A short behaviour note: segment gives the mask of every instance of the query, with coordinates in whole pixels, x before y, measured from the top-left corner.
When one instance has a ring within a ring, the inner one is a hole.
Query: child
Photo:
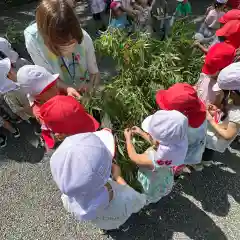
[[[214,116],[219,113],[218,107],[214,106],[209,106],[207,113],[207,117],[209,124],[207,135],[207,139],[206,150],[203,159],[206,161],[212,160],[211,158],[214,152],[217,151],[223,153],[228,147],[238,134],[240,126],[240,70],[240,63],[234,63],[221,71],[218,77],[217,82],[213,87],[213,91],[223,91],[224,93],[222,104],[220,108],[222,114],[219,120]]]
[[[177,0],[177,6],[175,11],[175,15],[178,17],[182,17],[187,16],[192,13],[191,6],[191,5],[188,0]]]
[[[100,125],[92,116],[88,114],[79,102],[71,96],[67,96],[57,95],[49,100],[41,106],[40,111],[41,117],[44,122],[46,127],[50,129],[53,133],[55,138],[59,141],[62,141],[68,136],[80,133],[89,132],[93,132],[97,131]]]
[[[32,64],[29,61],[23,58],[20,58],[17,52],[13,50],[10,43],[4,38],[0,37],[0,59],[9,58],[11,62],[12,66],[15,71],[18,71],[20,67],[25,66],[23,65]]]
[[[200,77],[196,85],[196,89],[198,93],[198,95],[201,99],[206,105],[210,103],[219,106],[220,102],[218,94],[212,90],[213,85],[215,84],[219,73],[221,70],[229,65],[234,61],[236,50],[233,46],[227,43],[223,42],[224,43],[218,43],[213,46],[207,53]]]
[[[236,38],[237,36],[231,35],[239,31],[235,28],[237,27],[234,28],[230,22],[233,20],[240,20],[240,10],[239,10],[233,9],[235,10],[231,10],[224,14],[219,20],[219,22],[221,26],[221,28],[217,30],[215,35],[213,38],[213,40],[208,48],[202,45],[203,41],[197,41],[193,44],[196,46],[205,54],[207,54],[208,50],[217,43],[226,41],[226,42],[230,41],[235,40],[233,43],[236,48],[238,48],[239,44],[236,42],[238,42]],[[199,37],[203,39],[203,37],[201,36]],[[231,36],[232,36],[230,39],[228,38]],[[225,26],[226,24],[226,28]]]
[[[122,29],[126,29],[130,24],[127,18],[127,14],[123,11],[122,6],[123,5],[119,2],[114,1],[110,4],[110,8],[112,11],[112,19],[110,23],[110,27],[115,28]]]
[[[213,5],[213,6],[214,7],[207,11],[207,15],[203,23],[200,28],[199,32],[195,35],[195,38],[201,42],[202,42],[206,43],[211,41],[213,36],[215,35],[216,30],[220,27],[219,18],[220,18],[225,14],[224,9],[227,1],[225,0],[216,0]]]
[[[62,193],[62,198],[64,208],[75,216],[78,221],[88,221],[94,224],[98,227],[105,230],[109,230],[118,228],[127,221],[132,214],[138,212],[146,203],[146,196],[137,192],[126,184],[123,180],[120,169],[116,164],[112,164],[115,148],[114,137],[109,131],[100,131],[93,133],[83,133],[67,137],[55,152],[51,158],[50,165],[53,178]],[[110,178],[111,172],[112,168],[112,178]]]
[[[206,140],[207,121],[206,120],[206,107],[204,103],[198,98],[197,93],[194,88],[190,85],[186,83],[178,83],[173,85],[173,86],[166,90],[159,90],[156,95],[156,102],[160,109],[165,110],[176,110],[180,112],[185,115],[188,119],[188,149],[186,157],[184,161],[184,165],[191,165],[194,169],[199,171],[202,170],[202,167],[197,165],[201,162],[203,153],[205,148]],[[179,172],[174,175],[179,175],[179,174],[183,168],[183,165],[182,168],[176,168],[177,172]]]
[[[95,21],[96,26],[97,30],[97,35],[100,29],[100,31],[105,31],[106,29],[106,25],[105,27],[103,16],[106,5],[104,0],[89,0],[90,4],[91,13],[92,13],[94,21]]]
[[[20,137],[20,133],[19,129],[13,126],[7,121],[5,120],[0,116],[0,128],[2,127],[6,129],[12,134],[14,138],[18,138]],[[0,148],[3,148],[7,146],[7,138],[4,134],[0,134]]]
[[[58,84],[59,74],[55,74],[53,75],[48,72],[45,68],[35,65],[24,65],[17,73],[17,81],[23,91],[27,96],[34,115],[39,122],[42,126],[42,136],[46,143],[49,148],[53,148],[55,143],[51,136],[49,129],[45,129],[43,120],[40,113],[40,109],[41,105],[53,97],[59,94],[66,94],[68,89],[61,88]]]
[[[31,107],[36,118],[41,122],[42,121],[39,110],[41,105],[54,96],[62,93],[66,95],[66,89],[60,88],[58,84],[59,74],[52,74],[48,72],[45,68],[35,65],[24,65],[17,73],[17,81],[20,86],[25,94],[27,94],[28,99]]]
[[[139,166],[138,179],[141,184],[145,194],[147,195],[147,203],[155,203],[171,192],[174,182],[174,175],[172,170],[172,166],[178,166],[183,164],[187,151],[187,130],[188,122],[186,117],[178,111],[167,111],[161,110],[150,116],[145,119],[142,124],[142,128],[144,131],[137,127],[133,127],[132,129],[125,129],[124,135],[125,134],[127,150],[129,158],[136,164]],[[149,148],[145,153],[141,154],[136,153],[136,151],[132,142],[132,137],[134,134],[138,134],[153,145],[154,143],[154,148]]]
[[[151,24],[151,15],[152,5],[152,1],[146,0],[136,0],[136,5],[135,3],[134,8],[138,10],[139,12],[139,14],[137,16],[137,24],[138,24],[141,31],[145,31],[149,33],[153,32],[152,31]]]
[[[21,89],[15,82],[17,81],[17,77],[16,73],[13,68],[12,68],[10,59],[6,58],[2,60],[0,60],[0,73],[1,77],[0,82],[1,83],[0,92],[2,94],[4,94],[4,98],[6,102],[9,106],[11,110],[23,120],[29,120],[29,118],[33,116],[28,100],[26,96]]]

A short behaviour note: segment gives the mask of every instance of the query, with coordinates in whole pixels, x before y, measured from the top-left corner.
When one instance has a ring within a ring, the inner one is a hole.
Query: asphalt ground
[[[103,240],[111,239],[122,240],[166,240],[170,239],[179,240],[205,240],[240,239],[240,175],[240,164],[237,150],[223,154],[214,154],[214,164],[200,172],[194,172],[189,176],[177,182],[172,193],[157,204],[151,205],[138,214],[132,216],[126,224],[123,229],[130,227],[128,231],[113,231],[106,236],[93,226],[87,223],[78,223],[63,209],[60,198],[60,193],[52,180],[49,165],[49,159],[52,153],[44,153],[43,149],[37,148],[37,140],[30,125],[24,123],[19,125],[21,132],[21,139],[14,139],[8,134],[8,145],[4,150],[0,150],[0,204],[1,208],[0,217],[0,239],[5,240]],[[25,12],[20,9],[16,9],[6,15],[2,14],[2,19],[13,19],[22,22],[14,12]],[[210,1],[194,1],[192,7],[198,10],[204,10],[202,6]],[[33,4],[26,8],[28,19],[33,18],[29,13],[34,13]],[[90,19],[88,25],[91,29]],[[88,17],[83,13],[87,21]],[[0,29],[4,32],[4,26]],[[238,145],[233,149],[239,149]]]

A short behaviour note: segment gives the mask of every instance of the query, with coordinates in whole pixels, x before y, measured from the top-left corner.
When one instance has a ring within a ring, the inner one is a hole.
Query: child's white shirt
[[[205,19],[205,24],[206,24],[208,28],[214,29],[218,29],[220,27],[219,18],[223,16],[226,13],[222,11],[218,11],[215,9],[211,9],[213,10],[210,10],[206,18]]]
[[[92,14],[95,14],[103,12],[105,9],[105,5],[106,5],[104,0],[89,0],[90,2],[90,6]]]
[[[146,204],[146,195],[139,193],[129,186],[127,185],[121,185],[112,180],[108,181],[111,186],[113,190],[113,198],[107,207],[98,211],[96,219],[89,221],[91,222],[101,229],[108,230],[116,229],[123,225],[132,214],[136,213],[142,209]],[[62,197],[63,204],[66,210],[74,215],[79,221],[80,219],[78,216],[76,205],[73,211],[68,203],[68,196],[63,194]]]

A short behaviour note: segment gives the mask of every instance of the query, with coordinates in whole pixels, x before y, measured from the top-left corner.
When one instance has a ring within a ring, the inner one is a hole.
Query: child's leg
[[[3,111],[2,115],[4,113],[12,120],[17,120],[18,118],[18,116],[12,112],[8,105],[5,101],[3,95],[1,95],[0,98],[0,104],[1,108]]]
[[[7,146],[7,137],[5,135],[1,134],[0,135],[0,148],[3,148]]]
[[[18,129],[18,128],[13,127],[8,121],[2,119],[3,121],[3,122],[2,126],[6,129],[11,133],[13,134],[14,138],[16,138],[20,137],[20,133]]]
[[[212,161],[213,160],[213,156],[215,151],[211,149],[205,148],[205,150],[203,154],[202,161],[203,163],[207,163]]]
[[[22,93],[21,90],[15,90],[9,92],[4,95],[4,99],[7,104],[12,111],[14,113],[19,116],[22,120],[28,120],[33,114],[29,104],[29,102],[25,94]]]
[[[102,16],[103,12],[101,12],[93,14],[93,18],[95,21],[97,30],[104,31],[106,30],[106,26],[105,24]]]

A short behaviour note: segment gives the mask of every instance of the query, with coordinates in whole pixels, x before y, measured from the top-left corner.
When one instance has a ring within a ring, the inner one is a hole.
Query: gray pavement
[[[156,204],[131,217],[125,225],[129,227],[129,231],[114,231],[107,235],[101,234],[99,230],[87,223],[80,224],[64,211],[60,199],[60,194],[52,179],[49,167],[49,160],[51,153],[46,153],[41,149],[36,148],[37,144],[37,139],[34,135],[30,125],[24,123],[19,125],[22,134],[20,139],[14,139],[8,135],[8,145],[4,150],[0,150],[0,204],[1,208],[0,217],[0,240],[105,240],[109,239],[124,240],[191,240],[220,240],[224,239],[235,240],[240,240],[240,174],[240,164],[237,150],[224,154],[216,154],[214,158],[215,162],[211,167],[205,168],[203,172],[194,172],[189,177],[179,181],[176,185],[173,192]],[[9,18],[17,18],[17,14],[8,13]],[[33,5],[29,5],[28,11],[33,13]],[[199,9],[200,1],[196,1],[194,6]],[[206,3],[210,1],[201,1],[201,4]],[[87,20],[89,16],[83,13]],[[239,146],[234,146],[235,150]]]

